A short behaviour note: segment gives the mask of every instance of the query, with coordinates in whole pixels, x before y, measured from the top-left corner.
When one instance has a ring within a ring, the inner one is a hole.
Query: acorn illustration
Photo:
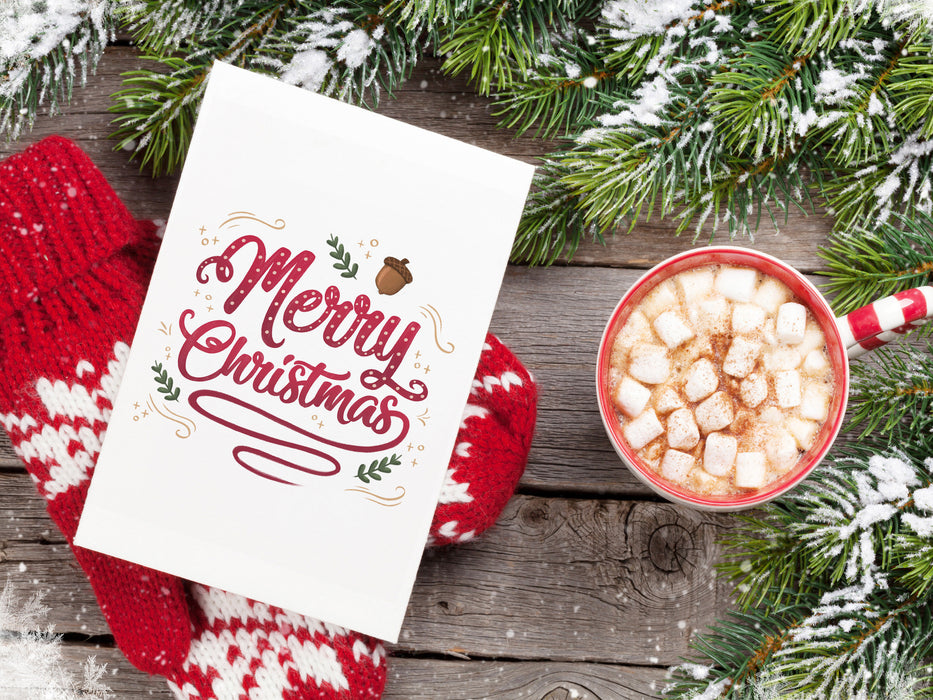
[[[411,273],[406,266],[410,261],[406,258],[399,260],[393,257],[388,257],[384,259],[384,265],[375,278],[375,282],[377,289],[380,294],[393,295],[399,291],[407,284],[411,283],[413,278]]]

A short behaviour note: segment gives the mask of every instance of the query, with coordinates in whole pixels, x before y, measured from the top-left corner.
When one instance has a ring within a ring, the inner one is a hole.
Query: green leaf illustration
[[[351,278],[355,279],[358,269],[358,264],[351,262],[351,257],[339,240],[337,236],[332,235],[326,243],[334,249],[330,253],[331,257],[338,261],[333,264],[334,269],[342,270],[341,276],[345,278]]]
[[[380,460],[375,460],[368,466],[365,464],[361,464],[356,475],[354,475],[367,485],[371,481],[381,481],[382,475],[391,473],[390,465],[397,466],[401,466],[401,455],[394,454],[384,457]]]
[[[164,370],[161,362],[156,362],[151,368],[155,373],[155,382],[160,385],[157,391],[163,394],[166,401],[178,401],[180,394],[180,388],[174,385],[174,381],[168,374],[167,370]]]

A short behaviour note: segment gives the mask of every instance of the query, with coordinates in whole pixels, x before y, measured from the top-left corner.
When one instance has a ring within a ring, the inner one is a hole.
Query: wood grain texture
[[[640,700],[652,697],[664,686],[665,671],[661,669],[604,664],[496,661],[453,661],[402,657],[388,659],[388,675],[384,700],[514,700],[518,698],[534,698],[542,700]],[[62,657],[77,678],[87,659],[93,657],[95,665],[107,665],[102,681],[118,699],[145,697],[155,700],[170,700],[175,697],[161,679],[151,677],[132,667],[117,649],[90,643],[67,642],[62,645]],[[21,695],[7,695],[0,687],[0,700],[20,700]]]
[[[667,503],[514,496],[497,524],[484,537],[461,546],[426,551],[396,650],[409,654],[467,655],[471,657],[615,663],[634,665],[670,665],[687,653],[687,642],[695,630],[712,621],[728,604],[729,589],[716,579],[713,567],[718,556],[715,537],[730,525],[730,519],[675,507]],[[51,610],[49,620],[57,630],[95,636],[110,634],[89,587],[64,540],[45,515],[44,506],[25,474],[0,474],[0,516],[5,522],[0,534],[0,581],[8,577],[23,594],[40,590]]]

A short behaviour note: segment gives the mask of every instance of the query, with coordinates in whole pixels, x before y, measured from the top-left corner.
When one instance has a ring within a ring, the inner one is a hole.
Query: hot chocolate
[[[760,489],[790,471],[813,443],[828,415],[833,392],[833,378],[823,332],[810,310],[783,283],[752,268],[727,265],[710,265],[679,273],[655,286],[635,307],[613,341],[609,373],[609,389],[624,438],[642,462],[665,479],[701,495],[730,495]]]

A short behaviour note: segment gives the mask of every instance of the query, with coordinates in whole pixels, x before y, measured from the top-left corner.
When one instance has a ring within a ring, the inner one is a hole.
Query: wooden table
[[[605,322],[618,299],[645,268],[692,245],[690,234],[675,238],[672,224],[652,220],[604,245],[584,244],[573,260],[546,268],[509,267],[492,322],[492,330],[514,350],[536,377],[540,390],[539,417],[529,464],[517,492],[497,525],[474,543],[425,553],[398,645],[391,645],[386,699],[542,698],[648,698],[663,687],[666,669],[687,653],[689,639],[728,607],[729,589],[716,579],[717,537],[734,522],[730,516],[705,514],[659,501],[632,477],[610,448],[597,412],[594,385],[595,350]],[[50,521],[30,479],[4,436],[0,453],[0,581],[9,580],[21,597],[43,590],[56,631],[65,635],[65,654],[77,670],[90,653],[108,664],[107,682],[118,698],[171,697],[162,679],[137,672],[116,649],[93,596],[66,543]],[[40,119],[34,131],[0,149],[3,156],[55,132],[73,139],[90,154],[131,210],[139,218],[167,218],[177,179],[152,179],[110,141],[109,95],[120,87],[119,74],[142,64],[129,45],[111,46],[88,87],[78,90],[66,116]],[[381,113],[532,163],[557,145],[497,129],[487,100],[477,97],[463,81],[444,77],[438,60],[424,60],[394,99],[383,97]],[[829,228],[826,218],[795,213],[779,232],[765,220],[754,242],[739,241],[780,257],[808,273],[820,268],[817,250]]]

